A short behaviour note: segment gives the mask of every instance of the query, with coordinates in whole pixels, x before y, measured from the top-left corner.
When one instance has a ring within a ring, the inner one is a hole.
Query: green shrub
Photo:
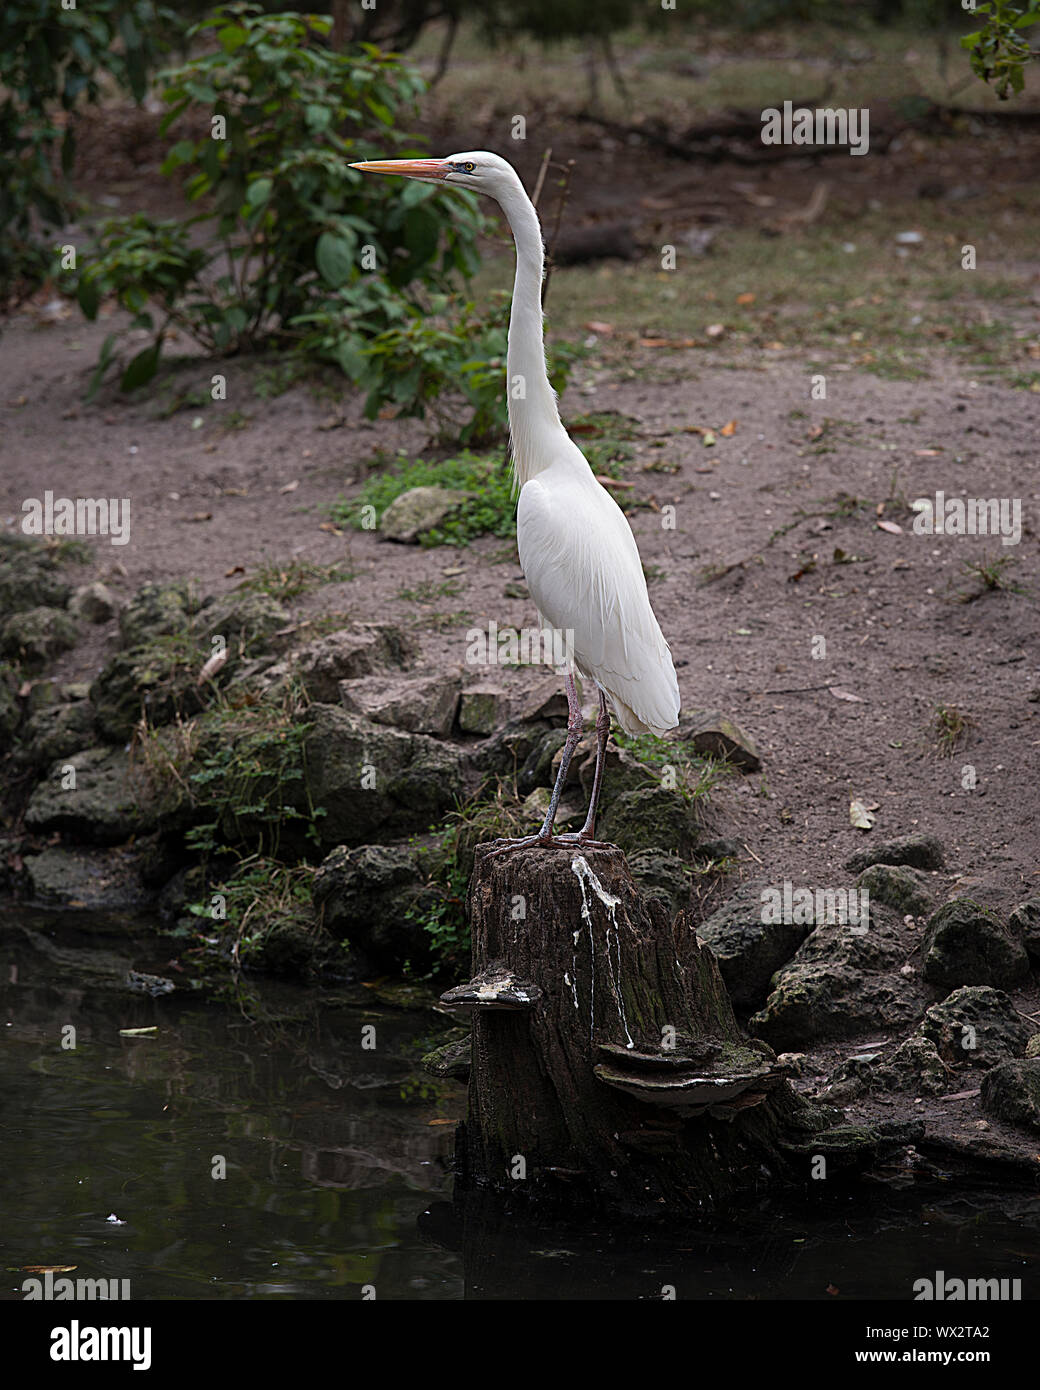
[[[477,265],[476,237],[483,224],[474,196],[457,191],[447,198],[425,183],[367,179],[349,164],[393,152],[406,155],[415,141],[397,127],[423,87],[420,77],[397,58],[366,45],[350,53],[333,52],[324,42],[331,22],[321,15],[261,14],[253,4],[224,7],[190,31],[191,39],[215,41],[212,48],[164,75],[165,132],[183,117],[194,118],[197,131],[174,142],[162,167],[166,175],[186,174],[185,193],[206,209],[185,222],[158,222],[143,215],[109,220],[101,230],[96,253],[80,274],[77,293],[84,314],[94,319],[103,299],[112,295],[154,339],[123,371],[123,389],[140,386],[154,374],[170,327],[181,329],[212,355],[290,344],[333,362],[368,389],[371,410],[388,400],[414,412],[445,386],[444,358],[463,363],[474,356],[471,317],[461,332],[431,327],[460,275],[470,275]],[[420,361],[403,388],[401,359],[414,351],[441,372],[432,386]],[[107,338],[91,390],[112,366],[118,334]],[[477,374],[471,365],[458,384]]]
[[[102,77],[108,74],[142,100],[148,71],[156,56],[156,35],[177,19],[171,10],[150,0],[94,0],[72,9],[63,9],[60,0],[6,0],[0,12],[0,307],[16,301],[33,291],[54,268],[54,233],[70,220],[70,205],[63,178],[71,169],[74,153],[74,123],[70,114],[84,103],[97,102]],[[62,120],[58,107],[70,116]]]

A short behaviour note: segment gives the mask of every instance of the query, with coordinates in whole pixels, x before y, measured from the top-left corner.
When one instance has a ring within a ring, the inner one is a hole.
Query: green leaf
[[[85,316],[92,321],[96,318],[100,302],[100,297],[95,279],[84,272],[79,279],[76,292],[79,305]]]
[[[255,208],[268,201],[273,191],[273,179],[266,177],[262,177],[253,181],[249,186],[246,193],[246,202],[250,207]]]
[[[161,342],[156,342],[136,355],[127,366],[121,379],[120,388],[122,392],[130,392],[145,384],[153,378],[157,370],[161,351]]]
[[[117,337],[116,333],[110,333],[105,339],[101,348],[97,364],[89,382],[85,398],[88,402],[93,399],[112,360],[114,345]]]
[[[339,288],[349,280],[354,270],[354,252],[356,240],[348,230],[339,232],[325,232],[318,240],[315,253],[315,261],[319,272],[325,282],[333,288]]]

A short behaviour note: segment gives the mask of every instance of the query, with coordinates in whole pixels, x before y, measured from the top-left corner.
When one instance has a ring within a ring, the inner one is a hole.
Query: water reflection
[[[936,1180],[901,1191],[885,1187],[751,1205],[739,1225],[657,1236],[596,1226],[578,1233],[533,1229],[468,1200],[462,1216],[451,1204],[450,1154],[465,1090],[422,1073],[417,1059],[440,1039],[442,1024],[431,1014],[373,1007],[363,988],[335,991],[266,982],[250,983],[261,1022],[184,989],[158,999],[127,991],[126,968],[168,975],[177,947],[135,919],[7,912],[0,926],[0,1142],[0,1251],[6,1273],[0,1297],[20,1298],[24,1265],[75,1266],[78,1277],[130,1279],[134,1298],[356,1298],[371,1284],[380,1299],[648,1299],[673,1285],[679,1299],[911,1298],[914,1280],[940,1269],[967,1277],[1023,1278],[1023,1299],[1036,1298],[1035,1260],[1040,1252],[1040,1199],[1023,1190],[964,1193]],[[121,1037],[120,1029],[153,1027],[154,1036]],[[75,1049],[62,1048],[62,1029],[76,1028]],[[376,1029],[376,1048],[362,1047],[364,1027]]]

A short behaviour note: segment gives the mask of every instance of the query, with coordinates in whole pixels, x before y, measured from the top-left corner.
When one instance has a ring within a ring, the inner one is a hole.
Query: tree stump
[[[620,848],[526,847],[495,858],[480,846],[470,887],[473,979],[443,994],[442,1003],[473,1018],[473,1044],[467,1120],[460,1127],[456,1153],[457,1195],[479,1188],[520,1205],[618,1212],[641,1216],[703,1213],[728,1196],[784,1179],[807,1179],[810,1154],[876,1149],[877,1134],[821,1133],[836,1118],[796,1096],[767,1045],[743,1039],[714,958],[681,913],[673,925],[661,903],[639,894]]]

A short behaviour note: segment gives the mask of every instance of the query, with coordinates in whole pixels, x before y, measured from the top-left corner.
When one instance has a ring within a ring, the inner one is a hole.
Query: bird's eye
[[[463,164],[463,168],[465,172],[469,173],[473,173],[476,167],[474,162],[468,161]]]

